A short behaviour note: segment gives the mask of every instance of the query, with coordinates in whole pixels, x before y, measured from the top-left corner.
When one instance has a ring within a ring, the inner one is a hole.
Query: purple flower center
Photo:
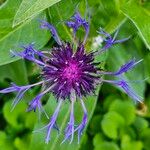
[[[77,79],[79,79],[80,75],[80,71],[78,65],[78,63],[74,61],[70,61],[72,62],[67,63],[69,62],[66,62],[67,65],[64,70],[62,75],[63,75],[64,78],[66,78],[71,81]]]

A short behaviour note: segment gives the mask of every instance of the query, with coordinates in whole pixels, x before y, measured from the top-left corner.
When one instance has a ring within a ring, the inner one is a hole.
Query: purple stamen
[[[52,127],[53,128],[55,128],[56,121],[58,114],[60,110],[60,107],[62,103],[62,100],[60,100],[56,109],[52,117],[51,118],[50,122],[47,126],[47,133],[45,141],[48,145],[48,143],[50,139],[50,135]]]
[[[71,21],[67,21],[66,24],[68,27],[72,28],[74,33],[74,38],[75,36],[77,31],[82,25],[85,30],[86,34],[84,38],[83,44],[85,44],[87,38],[89,33],[89,24],[86,20],[82,18],[79,12],[76,12],[72,18],[72,20]]]
[[[62,45],[62,43],[55,28],[52,24],[50,24],[47,22],[43,20],[39,22],[41,22],[41,28],[44,29],[49,29],[52,35],[56,42],[60,45]]]
[[[6,93],[17,92],[17,95],[14,100],[12,104],[12,107],[11,112],[20,101],[24,95],[29,89],[33,87],[44,83],[44,81],[42,81],[34,84],[23,86],[17,86],[17,85],[13,83],[11,84],[12,86],[8,88],[1,90],[0,89],[0,93]]]
[[[125,64],[121,66],[119,70],[115,72],[111,72],[99,71],[99,74],[108,75],[112,75],[117,76],[127,72],[133,68],[143,60],[143,59],[140,60],[136,62],[136,61],[137,60],[133,59],[129,61]]]
[[[74,91],[71,96],[71,106],[70,119],[67,126],[65,130],[65,137],[62,143],[64,143],[67,139],[71,138],[70,141],[70,143],[72,143],[74,136],[75,129],[74,126],[75,126],[74,123],[74,104],[76,99],[75,92],[76,91]]]
[[[117,86],[121,88],[122,88],[123,91],[130,97],[134,100],[136,101],[134,102],[142,102],[142,97],[141,97],[135,93],[135,91],[129,86],[127,81],[123,80],[117,80],[119,81],[113,80],[103,80],[103,82],[109,83]]]
[[[45,129],[47,129],[46,138],[45,137],[45,142],[47,145],[50,140],[50,135],[52,128],[59,130],[56,122],[58,116],[59,110],[60,112],[60,108],[62,104],[62,101],[64,100],[60,100],[59,99],[58,104],[55,111],[50,120],[49,124],[48,124],[40,129],[39,129],[35,131],[34,132],[34,133],[39,132]]]
[[[100,50],[96,52],[98,53],[96,54],[99,54],[105,51],[111,47],[115,44],[121,43],[127,41],[130,37],[119,40],[116,40],[116,38],[118,34],[119,30],[116,31],[114,35],[114,37],[112,37],[109,33],[105,32],[101,27],[99,32],[98,30],[98,33],[103,35],[107,38],[104,39],[105,43],[104,47]]]
[[[74,130],[77,131],[78,131],[78,145],[80,141],[80,138],[87,123],[87,112],[86,108],[82,99],[80,99],[81,105],[84,113],[83,118],[81,124]]]
[[[49,58],[42,53],[43,52],[38,51],[33,48],[33,44],[29,44],[28,46],[22,46],[24,49],[25,50],[21,52],[13,51],[11,49],[11,52],[13,56],[17,56],[23,58],[34,62],[39,65],[43,66],[46,64],[42,62],[39,58],[40,57],[45,58]]]

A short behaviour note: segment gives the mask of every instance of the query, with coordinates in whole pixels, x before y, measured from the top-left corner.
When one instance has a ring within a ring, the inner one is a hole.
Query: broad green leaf
[[[131,101],[127,101],[115,100],[110,106],[109,111],[114,111],[120,114],[124,119],[126,124],[128,125],[134,122],[135,118],[135,114],[136,116],[135,112],[135,110],[136,112],[135,107]]]
[[[39,21],[38,23],[37,19],[45,19],[45,14],[40,14],[39,16],[30,22],[26,23],[27,24],[22,24],[22,25],[15,28],[2,38],[0,40],[0,65],[8,64],[9,63],[17,60],[21,58],[12,58],[10,54],[10,49],[13,49],[18,50],[18,47],[22,46],[20,45],[25,45],[34,42],[36,47],[36,48],[40,49],[42,47],[46,44],[49,38],[49,33],[46,31],[41,30],[39,26]]]
[[[126,1],[128,2],[124,4],[122,8],[122,12],[132,21],[138,30],[140,35],[142,38],[148,49],[149,48],[150,50],[150,10],[146,8],[142,5],[141,5],[140,1],[134,0],[128,0],[130,1]]]
[[[14,18],[13,25],[14,26],[18,25],[19,24],[26,21],[27,19],[31,19],[40,13],[47,8],[51,6],[60,1],[61,0],[43,0],[45,1],[41,0],[23,0]]]
[[[63,141],[64,135],[64,130],[69,120],[70,113],[69,115],[70,109],[70,104],[67,100],[62,106],[61,110],[59,114],[58,120],[57,122],[60,129],[60,134],[58,135],[57,131],[52,131],[51,138],[51,140],[47,146],[44,141],[45,136],[45,132],[43,133],[34,133],[32,138],[30,150],[37,149],[35,150],[39,150],[43,148],[43,150],[49,150],[50,147],[51,149],[52,150],[64,150],[62,149],[71,150],[75,150],[79,149],[80,145],[80,144],[77,143],[77,133],[75,133],[75,137],[73,142],[70,144],[68,144],[68,141],[62,144],[60,143]],[[86,107],[88,111],[88,119],[89,121],[93,113],[94,109],[96,105],[97,100],[96,96],[90,96],[85,99],[84,100]],[[79,101],[77,101],[75,105],[75,115],[76,123],[74,124],[78,124],[80,123],[82,118],[83,112],[80,105]],[[47,103],[46,109],[49,114],[52,115],[57,105],[55,98],[51,96],[48,102]],[[38,127],[40,126],[36,125],[35,129],[40,128]],[[35,143],[39,142],[38,143],[38,144]],[[39,124],[38,122],[37,124]],[[43,123],[42,124],[43,126]]]
[[[105,114],[103,119],[101,123],[102,129],[105,135],[109,137],[110,138],[115,139],[119,138],[119,134],[120,128],[124,126],[125,122],[124,118],[119,114],[116,112],[111,111]]]

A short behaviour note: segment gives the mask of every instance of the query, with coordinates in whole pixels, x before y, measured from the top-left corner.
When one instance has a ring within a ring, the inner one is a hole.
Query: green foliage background
[[[39,80],[39,69],[30,62],[10,57],[10,49],[20,50],[19,46],[34,42],[36,47],[41,50],[46,49],[50,49],[54,43],[48,31],[39,29],[39,19],[47,20],[55,25],[61,38],[66,41],[73,41],[71,31],[65,26],[64,22],[72,16],[77,9],[83,14],[87,11],[91,14],[90,24],[90,34],[86,46],[87,50],[95,50],[101,47],[101,44],[97,45],[99,47],[93,47],[94,39],[98,36],[97,31],[101,26],[110,33],[113,33],[116,29],[120,28],[119,38],[131,36],[130,40],[122,44],[116,45],[107,52],[95,58],[102,61],[101,67],[105,67],[105,69],[115,71],[123,64],[130,59],[134,57],[138,59],[144,58],[143,62],[132,71],[123,76],[129,80],[142,80],[150,76],[150,55],[149,51],[150,47],[150,0],[87,0],[88,6],[84,0],[0,0],[0,89],[5,88],[9,86],[11,81],[20,85],[24,85],[30,83],[34,83]],[[63,131],[69,116],[69,104],[67,100],[62,109],[58,121],[60,128],[60,136],[54,131],[51,140],[48,145],[44,143],[44,133],[32,133],[33,130],[38,128],[47,123],[48,121],[42,114],[41,120],[37,119],[39,114],[34,112],[26,113],[27,103],[38,93],[40,89],[36,88],[26,94],[24,99],[17,106],[13,112],[11,112],[11,104],[15,94],[4,95],[0,94],[0,150],[74,150],[150,150],[150,96],[149,91],[150,85],[150,79],[142,82],[132,82],[132,86],[138,94],[142,95],[144,102],[142,105],[135,104],[123,93],[117,89],[108,85],[104,85],[97,88],[97,96],[88,97],[85,101],[89,117],[89,123],[85,133],[83,135],[80,144],[77,144],[76,136],[72,144],[66,143],[60,145],[63,138]],[[50,116],[52,114],[57,104],[53,95],[47,95],[43,100],[44,107]],[[81,121],[82,112],[77,101],[75,109],[77,122]],[[81,29],[78,34],[81,39],[84,31]]]

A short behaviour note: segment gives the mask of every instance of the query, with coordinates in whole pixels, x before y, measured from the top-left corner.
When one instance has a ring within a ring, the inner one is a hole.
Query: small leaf
[[[109,137],[110,138],[115,139],[119,138],[119,129],[124,126],[125,122],[124,118],[116,112],[111,111],[105,114],[103,119],[101,123],[102,129],[105,135]]]
[[[20,103],[18,108],[17,106],[17,109],[14,109],[12,113],[10,110],[11,110],[11,105],[12,101],[7,101],[4,106],[3,111],[4,116],[6,120],[11,126],[17,130],[22,130],[24,128],[24,124],[25,120],[24,121],[25,117],[25,113],[26,107],[25,103]],[[20,119],[22,120],[19,120]]]
[[[132,123],[133,123],[133,122],[135,119],[135,114],[136,116],[135,111],[136,111],[135,108],[134,104],[130,101],[126,101],[116,100],[110,105],[109,111],[114,111],[120,114],[124,119],[126,124],[128,125]]]
[[[134,127],[138,130],[136,131],[140,134],[144,129],[145,131],[146,127],[147,129],[149,124],[147,120],[141,117],[137,116],[133,125],[134,125]]]
[[[51,6],[60,1],[61,0],[43,0],[45,1],[41,0],[23,0],[14,18],[13,25],[14,26],[18,25],[19,24],[26,21],[27,19],[31,19],[36,16],[41,12],[47,8]]]
[[[93,144],[95,148],[96,147],[100,144],[104,142],[104,135],[102,133],[98,133],[94,136],[93,140]]]

